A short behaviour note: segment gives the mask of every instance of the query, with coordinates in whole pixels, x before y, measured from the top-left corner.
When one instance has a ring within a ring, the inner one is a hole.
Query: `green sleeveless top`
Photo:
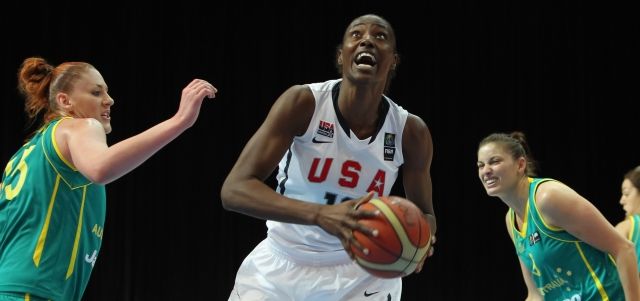
[[[553,180],[551,179],[530,178],[530,189],[522,229],[518,229],[515,220],[515,213],[510,208],[509,213],[510,228],[513,234],[516,251],[520,259],[531,273],[532,278],[541,294],[547,300],[624,300],[624,293],[613,258],[609,255],[585,243],[562,229],[546,225],[536,208],[535,193],[540,183]]]
[[[57,126],[62,119],[58,119],[46,124],[25,144],[16,153],[9,161],[4,170],[0,187],[0,292],[22,292],[52,300],[80,300],[87,284],[101,246],[106,210],[106,197],[104,185],[93,184],[63,158],[57,148],[54,135]]]

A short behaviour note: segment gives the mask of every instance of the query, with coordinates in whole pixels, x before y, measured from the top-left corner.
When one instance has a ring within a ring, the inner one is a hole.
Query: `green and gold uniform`
[[[536,206],[535,193],[540,183],[553,180],[551,179],[530,178],[530,189],[522,229],[518,229],[514,222],[515,214],[510,208],[509,218],[517,253],[520,259],[529,270],[534,281],[540,293],[544,296],[545,300],[572,301],[599,300],[624,300],[624,293],[614,260],[610,255],[595,248],[580,240],[562,229],[547,225],[541,217]]]
[[[628,239],[635,245],[636,255],[638,259],[638,263],[640,267],[640,246],[639,242],[640,236],[640,215],[636,214],[635,215],[627,216],[627,217],[630,221],[630,229],[629,234],[627,238]]]
[[[54,134],[58,125],[63,119],[57,119],[43,126],[9,161],[4,171],[0,188],[0,293],[28,293],[33,296],[53,300],[80,300],[86,287],[101,246],[106,210],[105,187],[91,182],[62,157],[56,144]]]

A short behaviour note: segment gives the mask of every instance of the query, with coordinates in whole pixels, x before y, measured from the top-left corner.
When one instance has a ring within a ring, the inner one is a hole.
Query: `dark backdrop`
[[[101,71],[116,102],[112,110],[113,133],[108,136],[110,145],[135,134],[171,116],[177,108],[181,90],[194,77],[207,79],[220,90],[217,98],[204,104],[197,124],[128,175],[107,186],[108,210],[103,246],[84,300],[226,300],[241,261],[265,235],[264,221],[222,210],[219,195],[221,184],[248,139],[263,120],[274,100],[289,86],[335,78],[334,52],[349,21],[369,11],[386,17],[395,28],[402,60],[389,95],[398,103],[427,122],[432,133],[435,150],[432,168],[434,203],[439,225],[435,256],[429,258],[422,273],[404,278],[403,300],[518,300],[526,295],[515,253],[503,225],[506,206],[499,199],[487,197],[477,177],[475,162],[478,141],[494,131],[522,130],[527,134],[543,175],[562,180],[595,204],[613,224],[624,217],[618,202],[622,174],[640,162],[637,152],[638,62],[639,41],[637,16],[631,16],[629,7],[589,5],[580,2],[494,1],[472,1],[457,4],[450,1],[403,2],[342,1],[295,2],[285,6],[269,0],[251,4],[235,1],[227,3],[179,1],[173,4],[133,3],[117,5],[108,2],[78,3],[59,2],[11,4],[0,11],[3,54],[0,69],[0,159],[2,167],[28,134],[22,111],[23,101],[16,91],[16,72],[24,57],[41,56],[56,64],[72,60],[90,61]],[[393,193],[403,194],[397,184]]]

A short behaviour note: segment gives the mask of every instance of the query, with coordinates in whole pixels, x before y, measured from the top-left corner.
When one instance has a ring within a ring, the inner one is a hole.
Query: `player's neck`
[[[502,198],[505,203],[516,212],[519,217],[524,218],[529,195],[529,184],[527,179],[519,181],[515,188],[509,193]]]
[[[374,122],[378,116],[379,107],[382,100],[382,90],[371,87],[359,87],[351,84],[347,81],[342,84],[340,88],[340,92],[338,96],[338,105],[341,113],[349,122],[351,126],[370,124]]]

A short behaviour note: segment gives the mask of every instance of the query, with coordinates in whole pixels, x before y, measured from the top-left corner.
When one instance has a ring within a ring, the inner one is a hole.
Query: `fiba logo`
[[[384,138],[384,145],[383,156],[385,161],[393,161],[393,160],[395,153],[395,136],[397,136],[393,133],[385,133]]]
[[[387,147],[395,147],[395,136],[397,136],[393,133],[385,133],[384,140],[384,146]]]

